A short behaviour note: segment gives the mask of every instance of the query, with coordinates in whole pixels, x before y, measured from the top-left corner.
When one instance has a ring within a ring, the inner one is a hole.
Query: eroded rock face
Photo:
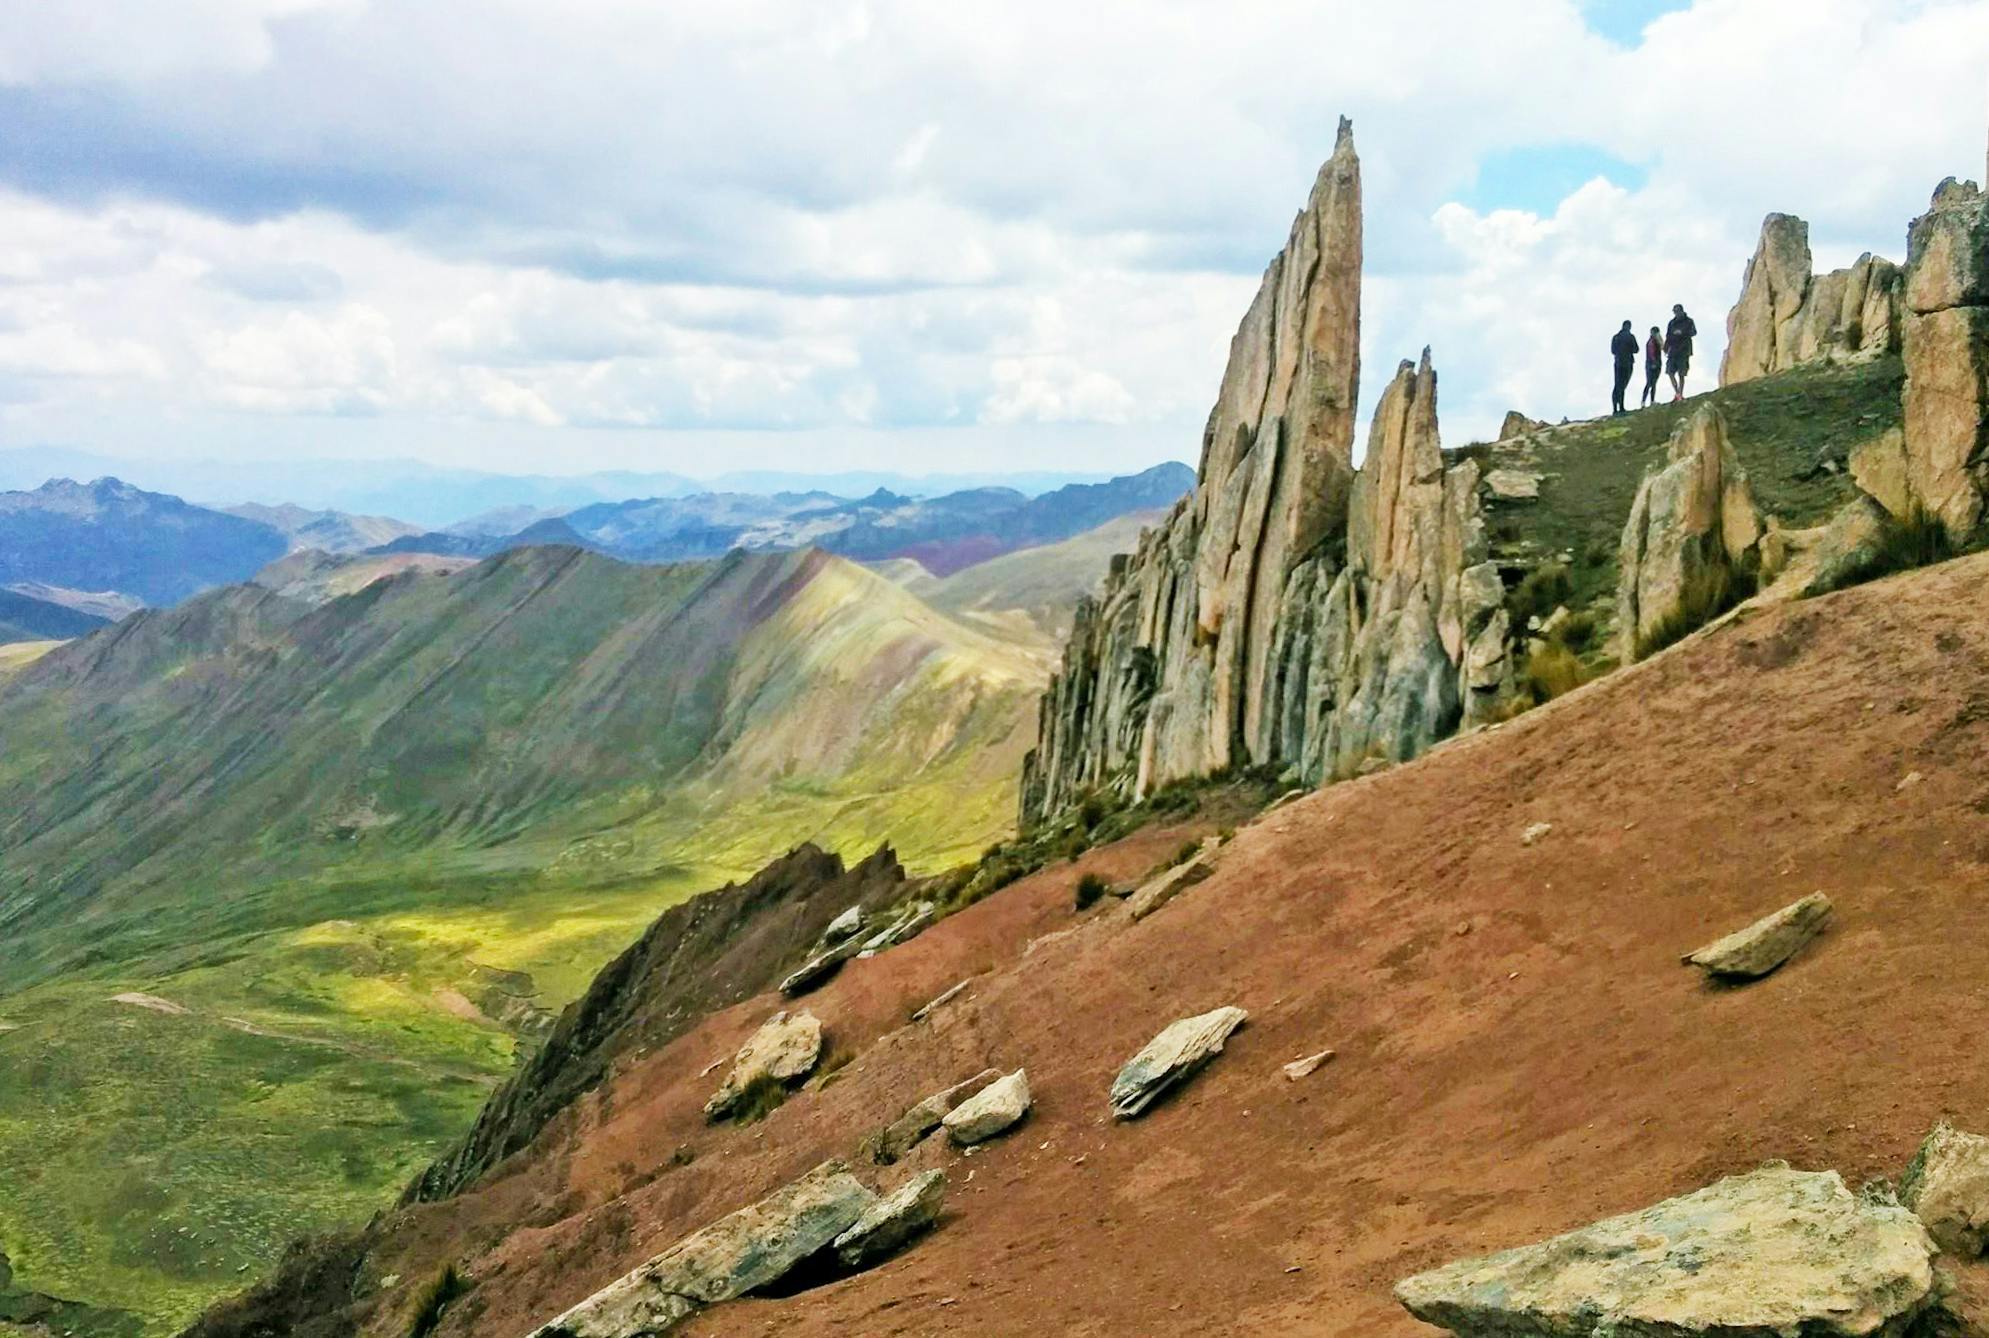
[[[1949,181],[1936,191],[1930,211],[1915,221],[1910,229],[1903,350],[1907,376],[1904,394],[1903,451],[1908,502],[1941,519],[1956,540],[1969,535],[1983,520],[1985,496],[1989,496],[1989,200],[1974,184]]]
[[[1679,424],[1670,442],[1667,465],[1646,476],[1634,500],[1621,543],[1617,622],[1620,658],[1625,664],[1639,658],[1667,627],[1693,626],[1718,609],[1709,604],[1714,595],[1752,577],[1761,566],[1760,544],[1766,532],[1745,473],[1731,444],[1724,416],[1710,403]]]
[[[1875,357],[1897,350],[1900,344],[1902,275],[1894,263],[1866,254],[1848,269],[1813,276],[1807,224],[1794,216],[1776,213],[1765,218],[1757,249],[1745,272],[1741,296],[1727,318],[1728,346],[1721,365],[1721,385],[1731,385],[1816,362]]]
[[[1223,1049],[1228,1037],[1248,1018],[1241,1008],[1227,1006],[1177,1021],[1165,1028],[1123,1066],[1112,1084],[1109,1096],[1114,1119],[1132,1119],[1144,1113],[1158,1098],[1187,1080]]]
[[[775,1282],[797,1264],[829,1246],[878,1203],[878,1197],[832,1160],[801,1179],[691,1235],[537,1331],[531,1338],[642,1338],[665,1333],[707,1305],[735,1298]]]
[[[1686,955],[1683,960],[1717,978],[1735,981],[1754,980],[1775,971],[1823,931],[1833,911],[1829,898],[1820,892],[1812,894],[1706,946]]]
[[[1139,798],[1165,782],[1243,765],[1296,769],[1308,785],[1410,757],[1460,726],[1487,718],[1512,679],[1501,578],[1487,558],[1477,465],[1445,468],[1437,437],[1435,375],[1428,360],[1403,364],[1377,409],[1365,460],[1358,474],[1350,467],[1358,364],[1361,234],[1358,163],[1345,125],[1340,143],[1238,332],[1205,439],[1198,490],[1111,569],[1100,596],[1080,607],[1060,672],[1042,700],[1038,746],[1026,763],[1021,810],[1025,827],[1053,818],[1094,788]]]
[[[1943,1124],[1936,1128],[1922,1144],[1901,1181],[1900,1198],[1915,1213],[1941,1248],[1958,1256],[1972,1258],[1989,1250],[1989,1138],[1958,1131]]]
[[[984,1087],[945,1116],[942,1123],[950,1138],[959,1146],[969,1146],[980,1143],[1004,1133],[1022,1120],[1033,1102],[1025,1070],[1018,1070]]]
[[[1847,1189],[1838,1174],[1767,1167],[1628,1215],[1609,1219],[1552,1240],[1420,1274],[1397,1285],[1396,1296],[1413,1316],[1467,1338],[1591,1338],[1604,1333],[1621,1338],[1797,1338],[1903,1338],[1936,1303],[1933,1268],[1934,1242],[1906,1208],[1860,1199]]]
[[[812,1072],[821,1055],[823,1028],[819,1020],[805,1011],[792,1015],[777,1013],[754,1034],[736,1056],[732,1069],[703,1110],[708,1119],[716,1121],[730,1117],[755,1082],[768,1079],[790,1084]]]
[[[932,1170],[915,1177],[889,1195],[877,1201],[852,1226],[833,1241],[839,1262],[849,1269],[868,1268],[895,1253],[915,1237],[930,1229],[937,1222],[943,1205],[947,1181],[944,1171]]]

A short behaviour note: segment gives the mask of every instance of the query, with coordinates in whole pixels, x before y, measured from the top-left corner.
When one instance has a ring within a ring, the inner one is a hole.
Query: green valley
[[[1012,826],[1017,771],[1047,663],[1041,649],[957,621],[868,570],[820,553],[738,555],[713,563],[640,568],[570,549],[519,549],[462,571],[410,571],[321,601],[232,586],[54,649],[0,677],[0,1132],[0,1248],[12,1263],[0,1300],[40,1295],[87,1304],[62,1318],[77,1334],[160,1334],[272,1263],[290,1238],[366,1217],[467,1125],[518,1049],[665,905],[748,873],[803,839],[855,855],[894,835],[907,862],[932,869],[968,858]]]

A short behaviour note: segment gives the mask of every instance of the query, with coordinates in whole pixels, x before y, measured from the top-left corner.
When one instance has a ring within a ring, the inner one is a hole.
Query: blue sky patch
[[[1599,175],[1632,192],[1642,187],[1648,176],[1647,170],[1590,145],[1566,144],[1515,148],[1488,154],[1480,163],[1476,182],[1461,198],[1463,203],[1481,213],[1497,209],[1521,209],[1544,216],[1552,214],[1563,199]]]
[[[1641,44],[1643,30],[1651,22],[1664,14],[1690,9],[1692,0],[1584,0],[1582,10],[1587,25],[1598,34],[1626,48],[1634,48]]]

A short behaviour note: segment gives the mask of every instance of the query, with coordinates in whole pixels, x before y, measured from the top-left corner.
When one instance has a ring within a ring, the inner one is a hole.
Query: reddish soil
[[[718,1075],[700,1076],[780,1004],[762,997],[717,1015],[627,1069],[496,1181],[459,1200],[409,1212],[368,1269],[420,1277],[456,1256],[479,1284],[437,1332],[515,1338],[695,1228],[856,1143],[915,1100],[984,1066],[1027,1066],[1037,1105],[1022,1129],[968,1158],[929,1143],[914,1160],[953,1167],[948,1216],[933,1235],[874,1271],[787,1299],[736,1301],[687,1326],[692,1335],[987,1334],[1424,1334],[1389,1295],[1397,1278],[1459,1256],[1525,1243],[1776,1158],[1861,1179],[1897,1173],[1936,1118],[1989,1129],[1989,1078],[1970,1019],[1989,997],[1989,620],[1980,615],[1989,556],[1738,619],[1499,729],[1454,742],[1415,763],[1305,797],[1238,833],[1213,877],[1137,925],[1113,902],[1074,916],[1069,887],[1085,867],[1128,876],[1151,866],[1183,833],[1154,831],[1016,885],[878,959],[853,964],[807,1002],[853,1059],[826,1088],[800,1093],[760,1125],[712,1130],[698,1111]],[[1137,1123],[1108,1123],[1105,1090],[1121,1062],[1173,1018],[1233,1002],[1251,1019],[1200,1078]],[[1830,932],[1776,976],[1741,989],[1708,988],[1678,955],[1818,888],[1838,907]],[[925,1024],[905,1025],[911,1007],[972,972],[989,973]],[[1296,1084],[1279,1065],[1329,1045],[1339,1058]],[[1520,832],[1543,821],[1553,830],[1529,847]],[[1072,929],[1023,956],[1031,937]]]

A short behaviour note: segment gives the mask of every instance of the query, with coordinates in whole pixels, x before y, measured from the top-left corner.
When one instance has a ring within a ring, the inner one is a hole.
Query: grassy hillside
[[[1077,601],[1095,589],[1106,574],[1111,557],[1135,550],[1141,531],[1162,521],[1168,513],[1162,509],[1128,513],[1068,540],[1002,556],[963,570],[928,587],[910,586],[935,606],[974,624],[999,630],[1008,637],[1027,630],[1058,646],[1067,634]]]
[[[367,1215],[464,1127],[528,1039],[665,905],[759,866],[803,838],[854,854],[894,835],[909,862],[933,865],[981,848],[1007,828],[1041,660],[950,620],[875,574],[821,553],[740,556],[713,564],[637,568],[571,550],[519,550],[454,575],[410,574],[319,604],[236,586],[62,647],[0,681],[0,1243],[16,1288],[90,1303],[77,1333],[161,1333],[269,1262],[291,1236]]]

